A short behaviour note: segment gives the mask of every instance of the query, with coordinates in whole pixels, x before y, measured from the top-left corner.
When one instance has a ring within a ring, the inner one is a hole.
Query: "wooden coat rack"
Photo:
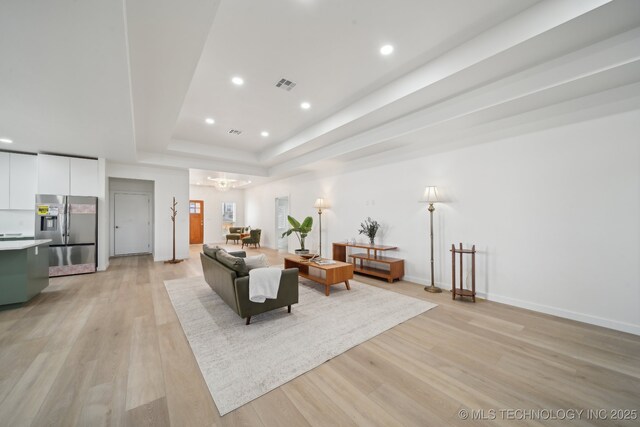
[[[172,259],[164,262],[166,263],[175,264],[179,263],[183,261],[182,259],[176,259],[176,221],[177,212],[176,207],[178,203],[175,200],[174,196],[171,208],[170,206],[171,215],[170,217],[172,221],[173,233],[173,246]]]

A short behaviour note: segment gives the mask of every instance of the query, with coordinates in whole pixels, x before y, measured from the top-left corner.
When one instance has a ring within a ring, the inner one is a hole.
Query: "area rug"
[[[223,415],[280,386],[355,346],[399,324],[436,306],[428,302],[350,280],[351,290],[342,285],[332,286],[330,297],[324,296],[324,287],[301,277],[299,289],[299,304],[293,305],[291,314],[287,313],[286,307],[253,317],[249,326],[213,292],[202,277],[165,281],[165,286],[210,392],[219,411]]]

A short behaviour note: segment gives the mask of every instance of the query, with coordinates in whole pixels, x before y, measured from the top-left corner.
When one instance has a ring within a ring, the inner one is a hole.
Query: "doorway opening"
[[[190,244],[202,244],[204,236],[204,200],[190,200],[189,205],[189,229],[190,227],[189,240]]]
[[[109,178],[110,212],[110,256],[122,256],[144,254],[149,254],[153,252],[153,202],[154,182],[145,180]]]
[[[287,237],[282,238],[282,234],[287,231],[288,227],[287,223],[288,223],[287,217],[289,214],[289,197],[277,197],[275,200],[275,231],[276,243],[276,249],[281,250],[288,251],[288,241]]]
[[[223,237],[229,233],[229,229],[235,225],[236,221],[236,202],[222,202],[221,207],[222,205],[222,233]]]

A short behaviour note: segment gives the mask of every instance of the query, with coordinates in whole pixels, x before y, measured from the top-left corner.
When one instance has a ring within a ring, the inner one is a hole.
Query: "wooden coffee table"
[[[298,268],[300,276],[324,285],[325,287],[325,295],[329,297],[331,285],[344,283],[349,291],[350,289],[349,280],[353,278],[354,269],[353,264],[338,261],[334,264],[324,265],[317,264],[297,255],[290,255],[284,257],[284,268]],[[310,274],[310,269],[320,270],[325,272],[325,277]]]

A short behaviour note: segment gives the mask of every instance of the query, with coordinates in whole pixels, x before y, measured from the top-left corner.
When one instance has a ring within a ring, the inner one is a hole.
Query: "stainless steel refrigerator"
[[[53,195],[36,195],[35,227],[35,239],[51,239],[49,250],[49,273],[50,277],[76,274],[95,273],[97,264],[97,197]]]

